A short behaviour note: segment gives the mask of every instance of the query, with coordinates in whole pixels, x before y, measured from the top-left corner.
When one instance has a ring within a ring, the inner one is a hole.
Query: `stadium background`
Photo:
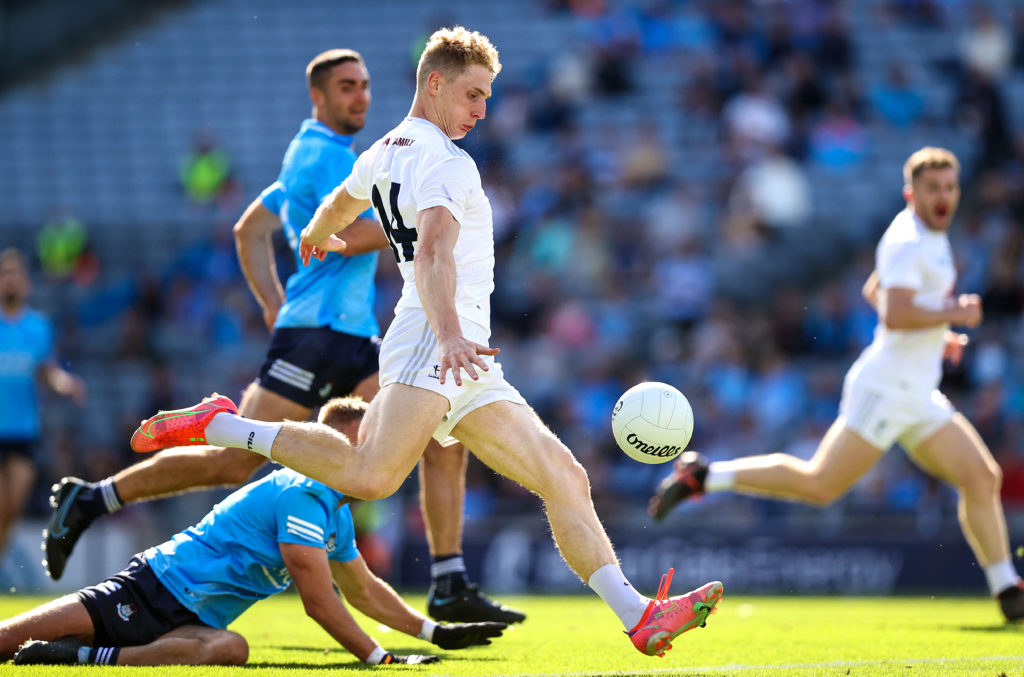
[[[688,395],[697,414],[693,446],[717,459],[781,449],[807,458],[836,412],[842,374],[870,338],[875,318],[859,296],[878,236],[901,205],[901,164],[908,154],[926,143],[952,148],[964,164],[964,198],[951,235],[959,268],[959,290],[983,295],[985,316],[960,368],[947,370],[944,389],[980,430],[1001,465],[1013,549],[1024,540],[1024,10],[1012,0],[759,0],[591,0],[315,2],[221,0],[136,3],[5,0],[0,8],[0,243],[25,249],[34,259],[34,304],[59,324],[61,360],[85,379],[90,399],[82,409],[45,394],[46,464],[28,516],[0,568],[0,590],[72,589],[117,569],[130,554],[193,522],[226,492],[195,494],[127,509],[86,533],[59,587],[43,578],[38,547],[49,483],[67,473],[96,480],[136,460],[126,441],[143,414],[193,401],[212,390],[237,395],[260,365],[269,338],[236,263],[230,229],[245,203],[276,177],[282,153],[309,109],[302,71],[314,53],[341,45],[362,51],[372,76],[374,101],[356,149],[364,148],[408,111],[417,51],[433,28],[458,22],[492,37],[504,64],[486,122],[461,143],[477,159],[494,209],[498,264],[493,337],[508,376],[578,456],[590,473],[596,502],[634,582],[650,589],[669,564],[695,580],[716,577],[742,592],[885,592],[919,589],[984,592],[983,581],[957,528],[954,494],[919,473],[899,451],[892,453],[846,497],[825,511],[722,494],[684,507],[656,528],[643,509],[665,467],[637,465],[614,448],[607,421],[619,393],[640,380],[667,380]],[[468,478],[466,550],[471,573],[489,590],[573,591],[583,589],[557,558],[535,499],[473,461]],[[367,546],[397,586],[425,586],[428,569],[413,480],[393,498],[359,509],[359,520],[380,535]],[[386,251],[381,257],[379,312],[385,326],[400,286]],[[219,152],[188,164],[198,147]],[[280,242],[279,269],[292,265]]]

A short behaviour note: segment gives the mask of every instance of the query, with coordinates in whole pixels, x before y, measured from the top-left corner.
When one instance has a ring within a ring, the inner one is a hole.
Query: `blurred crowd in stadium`
[[[948,369],[943,389],[980,431],[1005,471],[1003,498],[1010,514],[1024,507],[1024,129],[1024,14],[1010,2],[977,3],[964,0],[896,0],[862,3],[815,0],[607,2],[603,0],[548,0],[543,11],[575,27],[560,58],[497,80],[488,119],[460,144],[477,159],[494,212],[497,261],[493,345],[501,348],[505,374],[577,455],[590,474],[599,513],[640,513],[665,466],[641,467],[616,450],[609,431],[610,409],[623,390],[644,379],[674,383],[692,402],[697,426],[691,446],[717,459],[781,449],[808,458],[837,410],[842,375],[870,339],[876,317],[860,297],[879,234],[902,206],[900,166],[908,154],[925,143],[953,148],[964,164],[964,198],[951,237],[960,273],[958,291],[983,295],[985,317],[960,366]],[[84,375],[94,398],[107,392],[83,365],[112,358],[147,384],[124,413],[121,436],[83,445],[73,432],[82,415],[72,404],[50,402],[50,420],[71,421],[50,430],[51,465],[40,484],[69,473],[96,480],[135,460],[126,442],[142,414],[189,403],[202,394],[182,386],[188,371],[217,372],[220,392],[237,394],[258,367],[269,336],[237,265],[229,227],[245,202],[266,184],[238,186],[230,172],[231,157],[220,151],[195,169],[196,156],[182,162],[183,195],[208,217],[210,236],[185,250],[166,253],[165,265],[110,284],[101,277],[105,253],[90,247],[90,226],[63,212],[38,234],[36,306],[51,314],[59,325],[61,358]],[[844,512],[916,511],[925,502],[953,513],[954,500],[914,470],[901,454],[891,454],[839,507]],[[536,500],[474,462],[469,472],[469,520],[513,512]],[[385,326],[401,286],[387,251],[381,255],[379,313]],[[755,517],[752,499],[722,495],[695,508]],[[890,43],[872,42],[878,26],[906,37]],[[291,258],[281,242],[278,270],[288,272]],[[529,47],[523,44],[497,44],[504,53]],[[44,490],[33,509],[45,511]],[[208,137],[199,151],[216,148]]]

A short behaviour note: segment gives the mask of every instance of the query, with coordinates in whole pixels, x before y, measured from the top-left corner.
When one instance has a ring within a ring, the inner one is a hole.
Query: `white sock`
[[[1008,588],[1016,586],[1021,579],[1014,567],[1010,559],[999,561],[984,567],[984,571],[991,594],[995,596],[1004,590]]]
[[[637,592],[628,581],[617,564],[607,564],[595,571],[589,579],[588,584],[616,614],[627,630],[633,629],[639,622],[651,600]]]
[[[272,444],[283,424],[279,422],[268,422],[253,420],[225,412],[214,415],[205,428],[205,438],[208,443],[217,446],[232,448],[246,449],[270,458]]]
[[[712,492],[727,491],[731,490],[735,485],[735,473],[729,461],[723,462],[713,462],[709,464],[709,468],[704,483],[704,491],[708,493]]]

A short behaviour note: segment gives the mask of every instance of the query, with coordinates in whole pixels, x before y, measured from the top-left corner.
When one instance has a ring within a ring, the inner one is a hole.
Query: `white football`
[[[643,382],[629,389],[620,397],[613,409],[611,423],[614,438],[622,451],[635,460],[649,464],[663,463],[674,459],[685,449],[691,438],[694,424],[692,408],[684,395],[674,387],[661,382]]]

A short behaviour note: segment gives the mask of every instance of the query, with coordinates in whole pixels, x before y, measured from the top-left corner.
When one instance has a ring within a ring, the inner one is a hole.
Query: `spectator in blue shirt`
[[[41,431],[37,386],[38,378],[56,392],[80,402],[84,401],[85,390],[81,381],[58,365],[54,355],[54,330],[47,316],[27,306],[30,287],[28,268],[23,255],[15,249],[7,249],[0,253],[0,554],[4,550],[6,543],[34,485],[37,471],[39,446]]]

